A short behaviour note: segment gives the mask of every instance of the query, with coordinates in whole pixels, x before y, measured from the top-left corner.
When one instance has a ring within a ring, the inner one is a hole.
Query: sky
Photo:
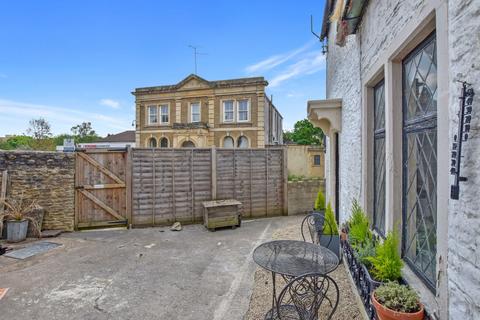
[[[189,45],[199,46],[198,75],[209,81],[263,75],[269,83],[266,94],[273,95],[273,101],[284,117],[284,129],[292,129],[295,122],[306,117],[307,100],[325,98],[325,58],[321,52],[321,44],[310,32],[310,15],[314,15],[314,25],[319,32],[323,12],[324,0],[280,1],[276,0],[198,1],[125,1],[101,0],[53,1],[18,0],[0,2],[0,136],[25,133],[30,119],[42,117],[50,122],[53,134],[69,133],[71,127],[82,122],[91,122],[93,128],[101,135],[133,129],[131,122],[135,119],[133,90],[137,87],[174,84],[194,72],[193,52]]]

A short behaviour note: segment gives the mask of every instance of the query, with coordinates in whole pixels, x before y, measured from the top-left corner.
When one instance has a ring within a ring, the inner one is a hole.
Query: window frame
[[[170,105],[167,103],[163,104],[158,105],[158,110],[157,112],[159,116],[158,119],[159,120],[159,124],[164,125],[169,124],[170,122]],[[163,119],[164,114],[162,112],[162,108],[165,107],[167,108],[167,114],[166,112],[167,120],[168,121],[164,122]]]
[[[222,122],[225,123],[235,123],[235,108],[236,100],[234,99],[224,99],[226,100],[222,100]],[[231,101],[232,103],[232,109],[231,114],[232,112],[232,118],[231,120],[227,120],[226,117],[226,110],[225,112],[226,106],[225,102],[229,102]]]
[[[199,101],[197,102],[191,102],[190,105],[190,123],[200,123],[201,121],[201,102]],[[194,121],[193,118],[194,113],[193,112],[193,106],[195,106],[198,105],[198,121]]]
[[[373,143],[372,147],[373,151],[373,191],[372,220],[373,228],[380,236],[385,237],[386,229],[386,204],[385,183],[384,186],[384,197],[383,220],[383,231],[377,224],[377,196],[378,198],[377,189],[377,167],[376,163],[377,155],[377,149],[376,144],[377,140],[384,139],[384,153],[383,155],[384,159],[383,176],[384,182],[386,179],[386,142],[386,123],[385,125],[386,109],[385,92],[386,88],[385,83],[385,79],[381,79],[373,88]],[[377,120],[377,116],[376,112],[377,106],[376,91],[383,86],[384,104],[384,110],[383,115],[384,119],[383,128],[377,129],[375,128]]]
[[[239,99],[235,100],[236,110],[237,122],[240,123],[246,123],[250,122],[251,117],[250,116],[250,99],[246,98],[242,99]],[[242,101],[246,101],[247,105],[247,110],[245,111],[240,111],[240,102]],[[240,112],[247,112],[247,119],[243,120],[240,120]]]
[[[158,110],[158,106],[156,105],[148,105],[146,106],[147,114],[147,121],[148,125],[158,125],[159,123]],[[152,122],[151,119],[151,110],[155,110],[156,116],[156,122]]]
[[[154,137],[149,137],[147,140],[147,144],[148,148],[158,148],[158,142],[156,138]],[[151,146],[151,141],[155,141],[155,146]]]
[[[320,154],[317,154],[313,155],[313,166],[321,166],[321,156]],[[316,163],[316,159],[318,159],[318,164]]]
[[[438,239],[436,239],[434,257],[435,267],[433,283],[419,267],[407,256],[406,247],[408,239],[407,238],[407,208],[408,176],[409,172],[405,162],[408,157],[408,135],[422,132],[427,133],[431,130],[435,129],[437,142],[436,151],[437,158],[436,163],[436,172],[438,173],[438,123],[437,119],[438,113],[438,99],[435,113],[427,115],[417,116],[408,118],[408,103],[405,98],[404,92],[405,76],[405,65],[420,52],[433,42],[435,42],[435,49],[437,76],[437,91],[438,89],[438,47],[436,31],[434,31],[418,44],[401,62],[402,68],[402,83],[401,88],[402,92],[401,96],[402,102],[402,121],[401,125],[402,135],[402,235],[401,248],[402,258],[413,272],[420,278],[423,283],[432,293],[436,293],[437,279],[437,264],[436,257],[438,253]],[[437,236],[438,226],[438,212],[437,201],[434,202],[436,219],[435,222],[435,236]],[[438,176],[435,177],[436,181],[435,193],[438,195]]]
[[[170,140],[166,137],[161,137],[159,140],[159,142],[158,147],[161,148],[168,148],[170,144],[169,141]],[[165,147],[162,146],[162,141],[166,141],[167,142],[167,146]]]

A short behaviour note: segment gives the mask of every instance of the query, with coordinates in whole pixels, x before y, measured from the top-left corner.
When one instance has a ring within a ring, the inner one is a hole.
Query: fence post
[[[152,203],[152,226],[155,226],[155,215],[156,197],[156,171],[155,154],[155,150],[156,149],[152,148],[152,180],[153,188]]]
[[[133,177],[132,170],[133,170],[132,163],[133,163],[132,158],[132,149],[129,145],[127,148],[126,157],[126,176],[125,174],[126,180],[126,217],[128,221],[128,227],[131,228],[132,224],[132,212],[133,208],[132,201],[132,175]]]
[[[214,145],[211,149],[211,192],[213,200],[216,200],[217,196],[217,183],[216,166],[216,158],[217,160],[216,153],[216,149]]]
[[[283,147],[282,159],[283,167],[283,215],[288,215],[288,149],[287,147]]]

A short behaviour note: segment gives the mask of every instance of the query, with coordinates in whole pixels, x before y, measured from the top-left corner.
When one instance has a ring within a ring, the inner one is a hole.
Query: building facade
[[[314,178],[324,178],[325,170],[325,150],[322,146],[310,145],[287,144],[287,153],[288,175],[291,176]]]
[[[480,319],[480,250],[479,174],[480,166],[480,19],[480,0],[427,0],[341,1],[327,0],[321,40],[325,41],[327,54],[327,77],[326,100],[313,100],[308,103],[309,119],[327,134],[326,173],[327,197],[334,203],[342,223],[349,217],[352,200],[358,199],[369,214],[374,228],[381,235],[397,227],[402,236],[401,251],[405,262],[404,276],[419,293],[429,312],[437,319]],[[462,82],[467,82],[474,93],[471,113],[468,119],[468,140],[463,142],[461,165],[462,175],[469,180],[460,182],[459,199],[452,199],[450,192],[454,179],[451,157],[458,151],[459,99],[462,94]],[[333,22],[329,19],[338,3],[345,3],[339,20]]]
[[[193,147],[262,148],[268,145],[283,143],[282,132],[282,117],[265,93],[265,89],[268,83],[263,77],[248,78],[214,81],[208,81],[196,75],[192,74],[177,84],[142,88],[138,88],[132,93],[135,97],[136,109],[136,147]]]

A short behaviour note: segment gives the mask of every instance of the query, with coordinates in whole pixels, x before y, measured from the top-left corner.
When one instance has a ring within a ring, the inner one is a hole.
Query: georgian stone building
[[[324,42],[327,62],[327,77],[326,100],[313,100],[308,102],[308,116],[313,123],[322,128],[327,136],[326,171],[327,196],[334,205],[341,223],[348,218],[353,199],[358,199],[369,214],[374,228],[380,236],[397,227],[401,235],[401,253],[405,262],[404,277],[417,290],[431,315],[438,319],[480,319],[480,196],[480,23],[480,0],[388,0],[376,1],[354,0],[327,0],[321,37]],[[472,107],[463,127],[468,137],[463,143],[461,158],[457,157],[459,139],[465,140],[465,133],[458,135],[462,82],[467,82],[474,93]],[[460,159],[461,175],[469,180],[460,182],[459,198],[451,197],[451,186],[455,183],[456,159]]]
[[[265,93],[265,88],[269,83],[262,77],[247,78],[215,81],[208,81],[193,74],[176,84],[172,85],[138,88],[132,93],[136,99],[136,147],[208,147],[212,146],[230,148],[262,148],[268,145],[282,144],[282,117]]]

